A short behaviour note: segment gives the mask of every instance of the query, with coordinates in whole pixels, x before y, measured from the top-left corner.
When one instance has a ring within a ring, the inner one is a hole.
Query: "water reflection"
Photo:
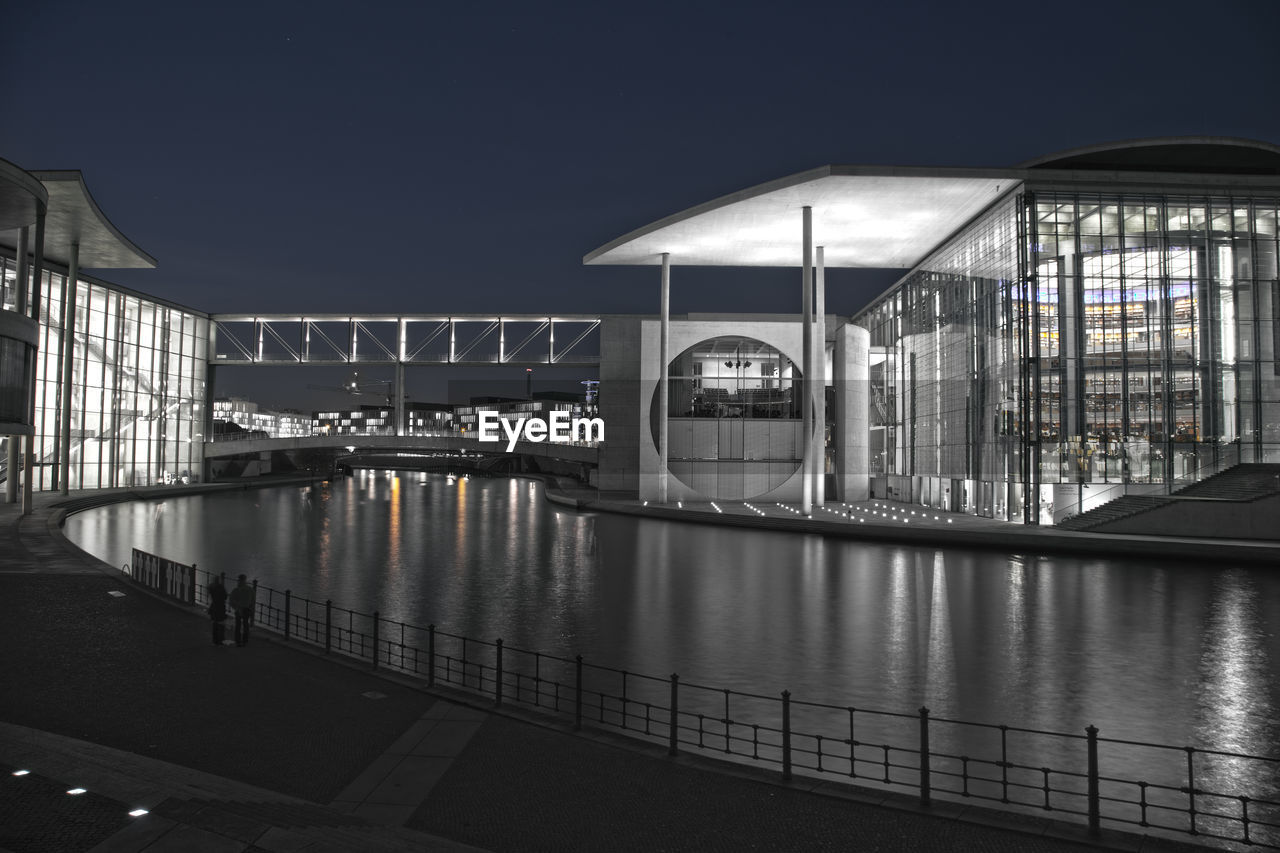
[[[1280,753],[1275,722],[1280,579],[1265,570],[1171,566],[1149,561],[1053,558],[890,545],[574,512],[544,502],[539,486],[523,480],[491,480],[367,472],[329,485],[176,498],[162,504],[125,504],[75,514],[65,526],[72,540],[118,567],[134,545],[185,562],[257,576],[265,584],[294,594],[482,638],[647,673],[776,696],[783,688],[805,701],[909,711],[927,704],[935,715],[1070,732],[1096,724],[1104,736],[1171,743],[1213,743],[1248,752]]]

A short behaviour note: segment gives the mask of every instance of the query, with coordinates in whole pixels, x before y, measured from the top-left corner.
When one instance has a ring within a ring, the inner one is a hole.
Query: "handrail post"
[[[496,641],[495,686],[495,706],[501,706],[503,698],[503,640],[499,637]]]
[[[789,781],[792,777],[791,732],[790,709],[790,693],[787,689],[781,692],[782,702],[782,739],[783,761],[783,781]]]
[[[1100,835],[1100,810],[1099,777],[1097,742],[1098,730],[1094,725],[1086,726],[1087,744],[1087,770],[1088,778],[1087,789],[1089,834],[1095,836]]]
[[[920,781],[920,801],[923,806],[931,806],[930,748],[929,741],[929,709],[923,706],[919,709],[920,721],[920,745],[919,749]]]
[[[258,590],[259,582],[257,578],[253,579],[254,607],[251,615],[253,623],[258,621],[258,616],[257,612],[259,603],[258,594]]]
[[[668,755],[673,757],[678,755],[678,675],[674,673],[670,677],[670,710],[669,743]]]
[[[435,627],[433,623],[428,626],[428,668],[427,687],[433,687],[435,680]]]
[[[331,650],[332,626],[332,603],[331,599],[327,599],[325,605],[325,653],[329,654]]]
[[[291,589],[285,589],[284,616],[284,637],[289,640],[291,633]]]
[[[583,660],[581,655],[577,655],[575,663],[575,718],[574,731],[580,730],[582,725],[583,678]]]
[[[198,585],[197,580],[198,573],[197,570],[197,564],[193,563],[190,568],[189,604],[195,605],[197,599],[196,590]]]
[[[1189,807],[1188,811],[1190,824],[1189,833],[1193,835],[1198,835],[1196,804],[1195,798],[1196,794],[1194,771],[1194,755],[1195,751],[1193,747],[1184,747],[1187,757],[1187,790],[1189,798]]]
[[[373,614],[372,668],[376,670],[378,666],[379,625],[380,620],[379,611],[375,610]]]

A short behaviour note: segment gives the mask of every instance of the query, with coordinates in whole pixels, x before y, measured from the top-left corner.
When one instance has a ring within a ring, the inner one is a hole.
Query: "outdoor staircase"
[[[1056,525],[1059,529],[1074,530],[1087,530],[1141,513],[1172,502],[1166,495],[1124,495],[1091,510],[1064,519]]]
[[[1235,466],[1217,475],[1189,485],[1176,491],[1174,495],[1201,498],[1211,498],[1240,501],[1249,501],[1277,493],[1280,489],[1280,464],[1243,464]]]
[[[1171,504],[1182,498],[1237,501],[1244,502],[1280,493],[1280,464],[1264,463],[1245,463],[1236,465],[1210,477],[1177,490],[1169,495],[1125,495],[1086,512],[1064,519],[1056,525],[1060,529],[1081,531],[1089,530],[1163,506]]]

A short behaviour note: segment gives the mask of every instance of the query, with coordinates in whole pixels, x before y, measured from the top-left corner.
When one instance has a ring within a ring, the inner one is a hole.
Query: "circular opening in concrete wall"
[[[748,337],[724,336],[703,340],[670,361],[668,379],[668,473],[706,499],[744,500],[764,495],[782,485],[799,470],[803,454],[800,366],[769,344]],[[656,388],[651,402],[650,425],[655,448],[659,441],[659,396]]]

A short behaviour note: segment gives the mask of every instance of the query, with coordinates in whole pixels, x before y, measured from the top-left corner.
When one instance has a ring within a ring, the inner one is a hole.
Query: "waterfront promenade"
[[[1187,849],[1185,845],[1114,833],[1089,840],[1083,827],[943,803],[923,811],[913,800],[799,778],[785,785],[775,773],[725,765],[687,754],[671,760],[660,747],[587,731],[576,735],[559,722],[492,710],[482,700],[426,690],[423,682],[382,675],[258,632],[246,648],[212,646],[206,619],[195,610],[160,600],[68,543],[57,528],[59,496],[39,493],[35,514],[23,518],[12,504],[0,507],[0,621],[5,650],[0,663],[0,848],[15,851],[189,851],[406,850],[579,851],[900,850],[1068,851],[1100,847],[1134,850]],[[126,812],[140,806],[151,813],[131,819]],[[173,488],[144,491],[173,496]]]

